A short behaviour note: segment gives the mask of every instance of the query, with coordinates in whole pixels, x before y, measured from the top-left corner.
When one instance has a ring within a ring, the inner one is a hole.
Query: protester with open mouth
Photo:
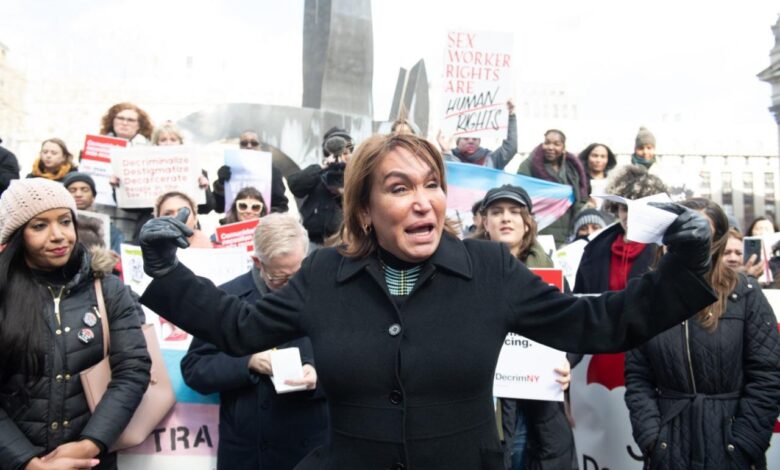
[[[299,470],[318,469],[504,469],[504,459],[496,428],[492,391],[494,367],[505,336],[512,331],[560,350],[590,353],[631,349],[717,300],[702,276],[709,266],[710,225],[702,215],[671,203],[662,207],[679,214],[664,236],[670,251],[654,271],[629,284],[624,291],[576,299],[543,282],[518,261],[504,244],[473,240],[460,241],[445,220],[447,187],[442,156],[427,140],[409,135],[376,135],[361,144],[346,171],[344,191],[344,222],[341,246],[313,251],[287,286],[251,304],[225,294],[207,280],[198,277],[176,260],[176,250],[188,244],[187,210],[147,222],[141,234],[145,271],[154,278],[141,300],[146,305],[197,336],[234,355],[246,355],[301,336],[310,336],[317,361],[318,377],[328,399],[331,422],[330,444],[314,451],[295,467]]]

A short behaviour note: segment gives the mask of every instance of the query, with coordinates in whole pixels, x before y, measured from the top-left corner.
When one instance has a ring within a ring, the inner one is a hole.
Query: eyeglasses
[[[244,201],[237,201],[236,206],[239,211],[245,211],[250,210],[254,212],[259,212],[263,209],[263,203],[255,201],[250,202]]]
[[[260,142],[256,140],[242,140],[238,143],[240,144],[240,148],[252,148],[260,146]]]
[[[113,119],[120,121],[120,122],[133,123],[137,123],[139,119],[126,117],[120,116],[115,116],[115,118]]]
[[[292,278],[294,274],[274,274],[270,273],[265,264],[261,262],[262,270],[262,275],[267,282],[273,284],[277,285],[281,284],[285,284]]]

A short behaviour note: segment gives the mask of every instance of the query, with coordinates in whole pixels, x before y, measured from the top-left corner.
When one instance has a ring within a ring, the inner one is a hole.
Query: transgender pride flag
[[[526,190],[531,197],[533,204],[534,215],[538,225],[538,230],[545,228],[564,214],[574,201],[574,195],[571,187],[523,175],[515,174],[471,164],[452,162],[446,162],[448,193],[447,202],[449,211],[456,211],[460,218],[471,218],[471,207],[475,202],[483,197],[488,190],[506,184],[519,186]]]

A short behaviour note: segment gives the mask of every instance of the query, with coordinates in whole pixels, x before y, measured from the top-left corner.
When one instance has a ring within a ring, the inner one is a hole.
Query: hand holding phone
[[[757,261],[761,259],[762,247],[762,239],[759,237],[744,237],[743,242],[743,260],[745,264],[746,264],[753,254],[756,256],[755,260]]]

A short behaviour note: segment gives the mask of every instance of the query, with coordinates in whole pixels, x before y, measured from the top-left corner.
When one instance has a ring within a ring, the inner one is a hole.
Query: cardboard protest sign
[[[508,116],[505,102],[512,96],[512,56],[513,36],[509,33],[465,31],[448,31],[444,61],[443,117],[442,130],[445,134],[456,137],[473,136],[484,138],[505,138]]]
[[[235,149],[227,149],[224,154],[225,165],[231,167],[231,179],[225,183],[225,212],[229,209],[238,193],[242,188],[251,186],[257,189],[262,194],[266,208],[270,213],[271,201],[272,169],[272,157],[271,152]]]
[[[498,359],[494,378],[493,395],[498,397],[552,401],[563,401],[564,394],[560,384],[556,381],[557,375],[553,369],[563,366],[566,359],[565,353],[546,346],[511,332],[506,338]],[[542,280],[563,290],[563,271],[559,269],[532,269],[531,271],[542,278]]]
[[[245,247],[248,252],[253,251],[253,239],[255,230],[261,219],[254,219],[252,220],[238,222],[217,227],[215,231],[217,242],[222,247]]]
[[[109,136],[87,135],[85,141],[80,160],[79,171],[90,174],[95,182],[97,194],[94,203],[111,206],[116,206],[113,196],[113,191],[109,181],[113,171],[111,163],[111,152],[114,147],[123,148],[128,145],[128,141],[124,139]]]
[[[200,157],[207,157],[210,152],[206,149],[190,146],[141,146],[129,148],[113,149],[111,156],[113,172],[120,180],[120,184],[116,191],[117,205],[122,208],[142,208],[153,207],[155,200],[161,195],[170,191],[177,191],[187,194],[198,204],[202,204],[206,201],[204,191],[198,187],[198,180],[201,173]]]

